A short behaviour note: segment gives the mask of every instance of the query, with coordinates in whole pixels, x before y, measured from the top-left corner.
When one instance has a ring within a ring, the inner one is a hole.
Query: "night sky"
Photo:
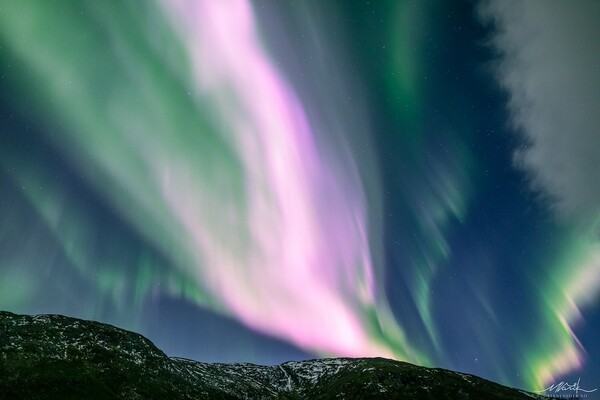
[[[21,313],[57,313],[106,322],[144,334],[168,354],[206,361],[273,363],[329,356],[380,356],[471,373],[508,385],[536,391],[557,382],[581,380],[581,388],[600,388],[600,31],[600,2],[593,0],[385,1],[173,0],[91,1],[0,1],[0,309]]]

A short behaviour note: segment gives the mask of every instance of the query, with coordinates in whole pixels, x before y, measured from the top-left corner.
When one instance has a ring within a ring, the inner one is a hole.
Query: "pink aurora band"
[[[285,339],[305,349],[338,356],[383,356],[397,358],[415,358],[381,295],[376,292],[375,274],[370,253],[364,192],[355,165],[331,165],[342,158],[328,157],[324,149],[317,147],[316,135],[327,134],[313,130],[301,103],[288,83],[273,65],[259,41],[250,4],[246,1],[204,1],[164,0],[162,4],[184,43],[192,64],[194,95],[199,99],[210,99],[213,116],[219,123],[219,132],[237,155],[243,174],[243,190],[221,189],[228,195],[210,199],[209,188],[204,188],[186,170],[185,165],[161,174],[161,191],[169,206],[190,239],[187,249],[196,266],[192,272],[198,284],[207,289],[223,310],[254,329]],[[344,152],[347,148],[339,144],[335,151]],[[215,167],[214,176],[224,173]]]

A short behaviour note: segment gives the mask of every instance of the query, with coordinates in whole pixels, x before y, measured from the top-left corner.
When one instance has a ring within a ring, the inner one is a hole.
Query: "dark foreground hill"
[[[104,324],[55,315],[23,316],[0,311],[0,399],[281,399],[465,399],[489,400],[542,398],[528,393],[505,387],[474,376],[438,369],[431,369],[381,358],[363,359],[329,359],[287,363],[277,366],[262,366],[250,364],[210,364],[168,357],[143,336]]]

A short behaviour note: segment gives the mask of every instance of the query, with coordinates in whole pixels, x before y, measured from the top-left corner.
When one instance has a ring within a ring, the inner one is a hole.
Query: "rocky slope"
[[[502,386],[477,377],[441,369],[431,369],[381,358],[363,359],[329,359],[287,363],[277,366],[262,366],[250,364],[207,364],[184,359],[168,357],[143,336],[105,324],[54,315],[24,316],[0,311],[0,399],[282,399],[483,399],[490,400],[543,398]]]

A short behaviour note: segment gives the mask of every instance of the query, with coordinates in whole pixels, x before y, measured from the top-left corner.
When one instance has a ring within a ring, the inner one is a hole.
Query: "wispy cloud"
[[[496,75],[500,84],[508,92],[510,113],[514,125],[524,137],[523,145],[515,154],[515,160],[529,175],[534,188],[547,196],[558,216],[569,219],[576,218],[579,222],[597,218],[600,214],[600,87],[600,2],[593,0],[570,2],[555,0],[491,0],[483,3],[480,9],[483,18],[494,23],[496,29],[492,41],[501,56]]]

